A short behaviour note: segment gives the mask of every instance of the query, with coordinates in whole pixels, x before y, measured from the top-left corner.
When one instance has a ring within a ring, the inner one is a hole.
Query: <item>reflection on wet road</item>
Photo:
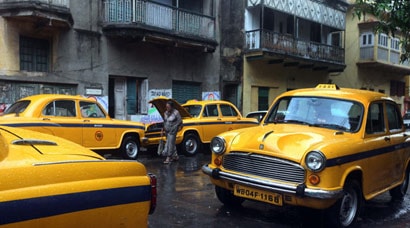
[[[228,208],[222,205],[215,196],[214,187],[210,182],[208,177],[201,172],[201,166],[210,162],[210,154],[199,154],[193,157],[187,157],[181,156],[179,161],[166,165],[162,163],[163,158],[146,156],[139,159],[146,166],[148,171],[157,175],[158,181],[158,202],[156,212],[149,217],[149,227],[153,228],[160,227],[221,227],[225,228],[236,227],[313,227],[321,227],[322,222],[320,218],[322,213],[317,211],[308,211],[293,207],[278,207],[257,202],[245,201],[240,208]],[[391,202],[388,193],[367,202],[359,221],[359,227],[410,227],[410,192],[403,202]]]

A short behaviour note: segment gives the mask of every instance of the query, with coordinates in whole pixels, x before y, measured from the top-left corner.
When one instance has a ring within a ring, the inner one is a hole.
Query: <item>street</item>
[[[156,211],[149,218],[149,227],[153,228],[160,227],[274,227],[321,227],[321,212],[291,207],[277,207],[257,202],[245,201],[241,208],[226,208],[215,196],[214,187],[210,182],[208,177],[202,173],[201,166],[209,162],[210,155],[208,151],[206,154],[199,154],[193,157],[180,156],[180,160],[167,165],[162,163],[163,158],[147,155],[141,156],[139,161],[146,165],[147,171],[157,175],[158,181],[158,199]],[[358,227],[410,227],[410,197],[408,194],[403,202],[390,202],[390,194],[386,193],[366,203],[358,223]]]

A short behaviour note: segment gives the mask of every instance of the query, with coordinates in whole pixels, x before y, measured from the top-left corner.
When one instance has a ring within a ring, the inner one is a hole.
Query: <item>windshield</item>
[[[24,101],[19,101],[13,104],[8,108],[6,110],[4,113],[4,114],[19,113],[23,112],[28,106],[30,103],[30,101],[28,100],[22,100]]]
[[[339,130],[351,132],[356,132],[360,127],[363,114],[363,107],[360,103],[348,100],[335,99],[331,98],[313,97],[285,97],[277,102],[264,123],[293,123]]]
[[[184,105],[183,108],[185,108],[189,114],[193,117],[197,117],[199,116],[202,109],[202,106],[200,105]]]

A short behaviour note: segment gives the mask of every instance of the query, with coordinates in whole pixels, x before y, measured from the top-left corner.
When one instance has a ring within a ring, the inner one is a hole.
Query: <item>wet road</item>
[[[306,212],[294,207],[277,207],[257,202],[245,201],[241,208],[228,208],[219,202],[214,193],[214,187],[210,182],[208,176],[204,175],[201,170],[201,166],[210,161],[210,154],[199,154],[194,157],[187,157],[181,156],[179,161],[166,165],[162,164],[163,158],[147,156],[140,156],[139,161],[145,164],[148,171],[157,175],[158,181],[158,203],[155,213],[149,216],[149,227],[153,228],[162,227],[219,227],[223,228],[232,227],[313,227],[321,227],[321,212],[313,211]],[[363,213],[359,220],[359,227],[410,227],[410,192],[403,202],[390,202],[390,195],[386,193],[366,203]]]

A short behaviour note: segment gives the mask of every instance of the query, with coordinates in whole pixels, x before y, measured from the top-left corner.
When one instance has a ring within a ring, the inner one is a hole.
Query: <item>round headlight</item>
[[[314,172],[318,172],[324,169],[326,161],[326,159],[324,155],[321,152],[317,151],[312,151],[308,153],[305,159],[305,162],[308,168],[309,169]]]
[[[225,149],[226,143],[224,139],[220,137],[214,137],[211,141],[210,145],[212,152],[214,152],[216,154],[220,154],[224,153],[226,148]]]

